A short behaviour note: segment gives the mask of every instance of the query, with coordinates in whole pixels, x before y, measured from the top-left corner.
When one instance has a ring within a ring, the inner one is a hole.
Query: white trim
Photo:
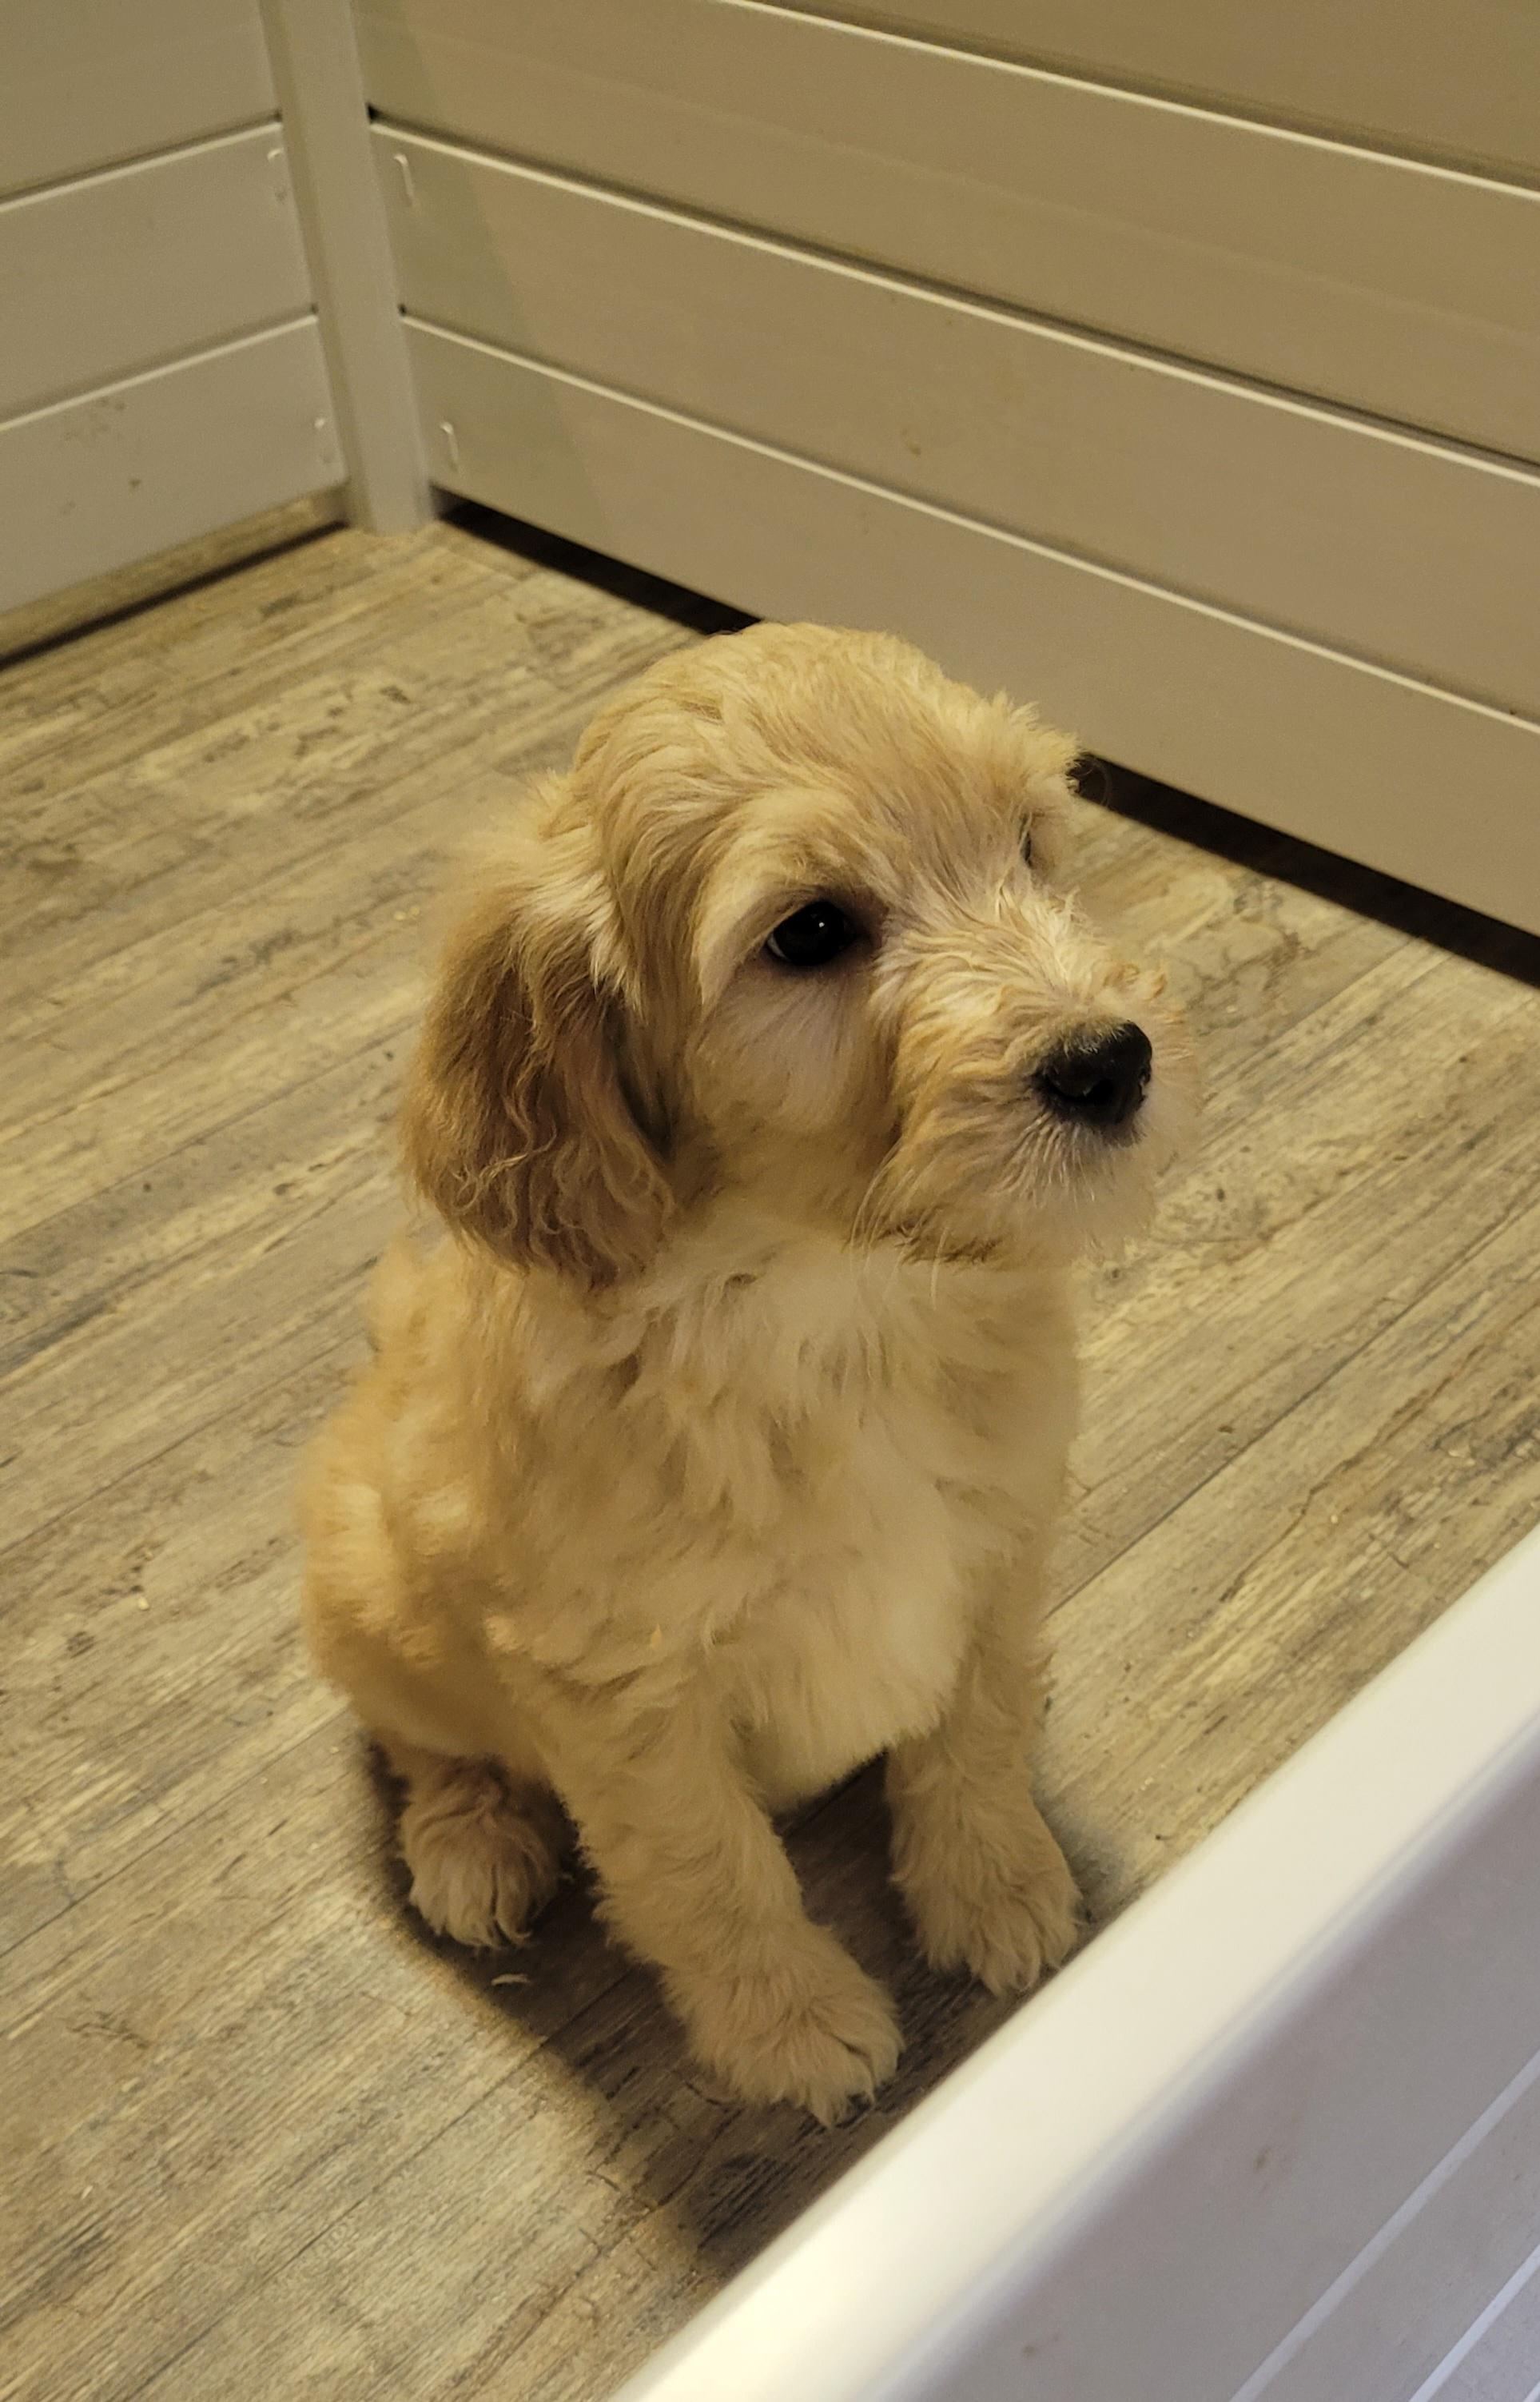
[[[1287,2306],[1336,2192],[1279,2183],[1296,2243],[1271,2246],[1265,2207],[1250,2231],[1227,2229],[1227,2191],[1183,2180],[1194,2137],[1253,2144],[1244,2105],[1261,2064],[1285,2058],[1294,2035],[1343,2026],[1362,2049],[1343,2097],[1324,2077],[1327,2142],[1355,2146],[1368,2130],[1387,2156],[1372,2165],[1392,2196],[1363,2195],[1369,2216],[1350,2258],[1534,2049],[1533,1914],[1512,1877],[1533,1871],[1532,1799],[1540,1794],[1540,1534],[1511,1555],[906,2121],[626,2389],[627,2402],[900,2402],[946,2395],[960,2402],[1017,2391],[1025,2329],[1052,2337],[1034,2361],[1034,2396],[1080,2390],[1099,2402],[1155,2402],[1235,2392],[1217,2381],[1223,2342],[1255,2341],[1243,2375],[1311,2304],[1308,2291]],[[1401,2157],[1427,2135],[1368,2093],[1380,2034],[1353,1994],[1389,1953],[1396,2005],[1435,2014],[1417,2033],[1425,2050],[1452,2014],[1472,2042],[1423,2099],[1452,2120],[1408,2175]],[[1182,2388],[1149,2365],[1148,2279],[1157,2290],[1185,2208],[1203,2212],[1216,2216],[1203,2236],[1235,2257],[1209,2254],[1210,2325],[1190,2330],[1206,2361]],[[1089,2259],[1098,2271],[1093,2343],[1110,2359],[1128,2319],[1133,2382],[1059,2383],[1057,2312]],[[1452,1894],[1481,1920],[1484,1948],[1475,1969],[1437,1915]],[[1506,1826],[1494,1900],[1465,1872],[1474,1844]],[[1415,1971],[1394,1957],[1396,1940],[1426,1926],[1433,1940]],[[1461,2089],[1502,2059],[1477,2106]],[[1266,2287],[1272,2325],[1258,2324],[1258,2285]],[[1236,2290],[1238,2262],[1254,2291]]]
[[[343,447],[349,464],[349,511],[355,520],[378,531],[411,531],[433,515],[387,229],[372,160],[367,111],[349,0],[260,0]]]

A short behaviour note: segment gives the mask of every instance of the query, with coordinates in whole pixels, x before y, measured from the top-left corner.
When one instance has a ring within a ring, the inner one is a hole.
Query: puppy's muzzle
[[[1128,1021],[1106,1030],[1090,1031],[1059,1047],[1044,1061],[1032,1081],[1039,1099],[1058,1118],[1113,1135],[1131,1135],[1149,1086],[1153,1050],[1148,1036],[1138,1025]]]

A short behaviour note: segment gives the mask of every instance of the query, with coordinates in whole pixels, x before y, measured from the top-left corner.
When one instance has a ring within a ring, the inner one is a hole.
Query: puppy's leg
[[[1040,1646],[1033,1636],[1032,1589],[1016,1576],[982,1613],[956,1690],[941,1724],[927,1735],[896,1746],[888,1758],[887,1788],[892,1816],[894,1875],[914,1922],[926,1956],[938,1969],[966,1968],[995,1993],[1027,1989],[1069,1953],[1079,1932],[1079,1898],[1071,1872],[1032,1795],[1029,1763],[1041,1716],[1044,1669]]]
[[[401,1855],[412,1875],[410,1900],[433,1931],[482,1949],[517,1940],[557,1885],[565,1827],[554,1795],[531,1785],[516,1784],[490,1761],[447,1758],[392,1738],[381,1740],[388,1766],[406,1788],[397,1832]]]
[[[806,1918],[793,1868],[708,1708],[694,1708],[687,1696],[640,1727],[596,1699],[571,1717],[553,1769],[604,1889],[603,1914],[628,1946],[660,1970],[667,1995],[705,2067],[741,2097],[755,2103],[793,2102],[830,2125],[858,2098],[869,2098],[896,2064],[901,2041],[889,1999],[827,1930]]]

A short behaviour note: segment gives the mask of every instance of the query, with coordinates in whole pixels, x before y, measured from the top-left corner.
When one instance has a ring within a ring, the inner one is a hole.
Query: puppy
[[[474,883],[445,954],[404,1106],[407,1169],[452,1239],[387,1256],[372,1301],[375,1357],[313,1449],[305,1487],[309,1640],[405,1788],[399,1836],[416,1906],[433,1927],[470,1945],[517,1940],[552,1889],[570,1813],[619,1938],[655,1967],[703,2064],[741,2097],[800,2104],[827,2123],[892,2071],[900,2039],[889,1998],[804,1910],[773,1816],[886,1753],[895,1877],[928,1959],[1000,1991],[1028,1988],[1076,1940],[1077,1892],[1029,1782],[1042,1687],[1042,1578],[1077,1409],[1070,1276],[1075,1254],[1135,1224],[1187,1116],[1186,1046],[1160,987],[1101,946],[1070,898],[1072,744],[1032,715],[959,687],[897,639],[766,625],[679,653],[644,674],[590,725],[571,773],[538,788]]]

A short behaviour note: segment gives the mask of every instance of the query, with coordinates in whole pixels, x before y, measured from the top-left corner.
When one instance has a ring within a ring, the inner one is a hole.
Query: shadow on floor
[[[1540,939],[1355,863],[1108,763],[1087,762],[1079,781],[1088,797],[1129,819],[1262,876],[1290,883],[1337,905],[1519,981],[1540,986]]]
[[[370,1837],[378,1875],[394,1895],[402,1940],[449,1968],[467,2003],[486,2015],[494,2042],[504,2021],[511,2054],[534,2059],[544,2106],[557,2109],[574,2083],[605,2105],[598,2137],[590,2107],[572,2108],[571,2174],[594,2175],[625,2193],[637,2225],[660,2211],[698,2266],[705,2293],[742,2268],[1007,2019],[1014,2009],[965,1981],[937,1978],[918,1957],[887,1880],[887,1823],[879,1770],[869,1769],[802,1815],[786,1837],[812,1916],[835,1926],[856,1957],[895,1995],[906,2046],[899,2072],[873,2106],[829,2132],[792,2108],[748,2108],[704,2086],[651,1972],[632,1965],[609,1942],[594,1913],[591,1883],[580,1866],[518,1949],[479,1955],[432,1936],[408,1907],[406,1874],[394,1853],[395,1788],[371,1755]]]
[[[661,579],[609,557],[477,504],[464,502],[449,512],[450,521],[468,533],[529,562],[584,583],[595,589],[703,635],[738,631],[756,622],[751,615]]]

